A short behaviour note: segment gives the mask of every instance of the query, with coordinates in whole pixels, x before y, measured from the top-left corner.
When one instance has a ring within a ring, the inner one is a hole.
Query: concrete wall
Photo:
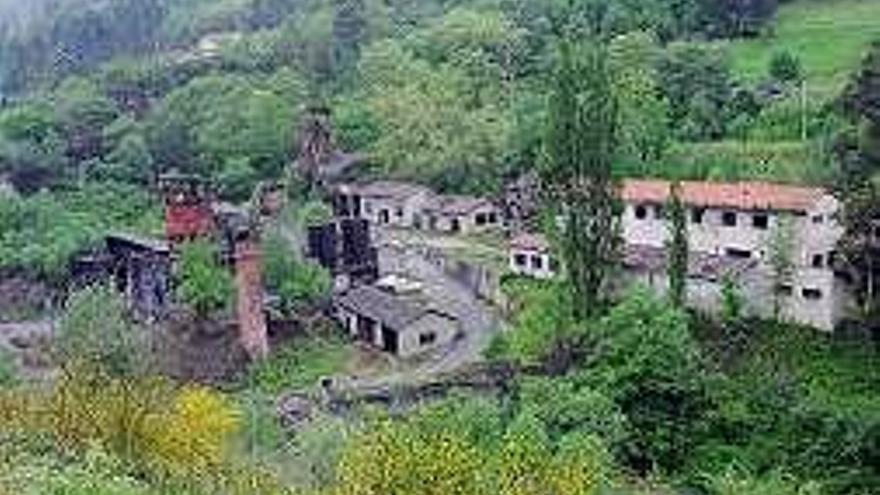
[[[763,258],[767,256],[770,244],[776,228],[780,225],[782,214],[775,212],[741,211],[733,209],[705,209],[701,223],[694,223],[692,213],[696,209],[689,207],[687,212],[690,243],[691,250],[721,255],[727,254],[729,248],[751,252],[755,258]],[[843,231],[834,218],[841,205],[833,196],[827,195],[817,203],[816,207],[804,215],[785,215],[791,218],[794,242],[798,248],[795,254],[796,264],[810,265],[813,254],[824,254],[833,251]],[[666,208],[657,205],[645,204],[627,204],[622,218],[623,232],[626,243],[663,247],[669,235],[669,221],[662,216],[669,213]],[[754,225],[755,216],[767,216],[767,227],[762,229]],[[723,223],[724,214],[735,215],[736,226],[728,226]],[[644,209],[645,218],[637,218],[638,209]]]
[[[412,357],[442,346],[449,345],[460,331],[460,327],[455,320],[432,313],[428,313],[422,318],[413,323],[403,331],[398,334],[399,344],[398,356],[403,357]],[[432,341],[423,343],[422,338],[427,339],[430,335],[434,335]]]
[[[431,219],[433,219],[433,229],[440,232],[451,233],[457,232],[453,227],[454,220],[458,223],[458,233],[469,234],[490,231],[501,227],[501,213],[497,208],[492,205],[487,204],[466,214],[454,215],[441,214],[428,212],[424,215],[430,220],[426,223],[431,226]],[[478,217],[483,217],[484,221],[482,223],[478,222]],[[488,221],[492,218],[496,220],[493,222]]]
[[[421,318],[413,322],[403,329],[389,328],[398,335],[398,351],[396,355],[403,358],[412,357],[446,345],[452,342],[460,331],[460,327],[457,321],[434,313],[427,313]],[[359,316],[339,307],[336,316],[347,332],[354,338],[358,339],[358,328]],[[382,322],[377,322],[375,340],[365,343],[378,349],[383,349],[385,345],[382,329],[386,325]],[[428,339],[430,335],[434,335],[428,342],[422,339]]]
[[[361,216],[375,224],[406,228],[413,228],[420,224],[423,229],[427,222],[424,211],[429,198],[427,192],[414,194],[404,199],[387,197],[365,197],[361,199]]]
[[[767,267],[758,267],[743,274],[736,279],[738,290],[743,299],[745,315],[766,318],[774,317],[774,299],[779,298],[779,319],[809,326],[825,331],[833,331],[837,323],[843,319],[853,300],[847,287],[829,271],[807,268],[799,270],[793,279],[790,294],[775,295],[772,286],[772,273]],[[722,282],[699,278],[689,278],[687,282],[687,297],[689,306],[706,313],[716,314],[722,310]],[[637,284],[649,288],[663,298],[669,290],[668,279],[665,273],[627,272],[627,279],[630,284]],[[816,298],[816,289],[821,297]]]

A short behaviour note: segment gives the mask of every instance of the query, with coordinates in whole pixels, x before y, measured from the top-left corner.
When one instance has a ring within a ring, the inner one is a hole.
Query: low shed
[[[397,293],[390,289],[373,285],[364,285],[353,289],[338,297],[334,303],[336,313],[339,320],[353,337],[370,345],[401,357],[411,357],[449,343],[454,340],[460,331],[460,326],[457,318],[435,307],[420,293]]]

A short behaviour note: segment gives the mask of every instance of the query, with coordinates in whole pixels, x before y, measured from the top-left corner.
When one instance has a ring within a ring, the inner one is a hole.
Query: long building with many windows
[[[747,303],[747,310],[754,315],[769,316],[778,311],[781,318],[831,331],[845,315],[852,300],[846,280],[835,270],[835,250],[843,232],[839,219],[841,203],[825,189],[756,182],[723,183],[701,182],[681,182],[679,196],[687,211],[689,247],[690,252],[688,299],[693,306],[709,311],[716,310],[720,304],[722,280],[729,277],[739,285]],[[667,218],[672,183],[658,180],[628,180],[623,183],[620,194],[623,201],[622,232],[626,247],[623,261],[629,277],[662,292],[669,286],[665,276],[665,251],[670,235],[670,223]],[[543,278],[548,276],[547,269],[553,261],[547,246],[528,233],[511,241],[510,268],[515,273]],[[774,238],[788,236],[790,271],[777,287],[772,261]]]

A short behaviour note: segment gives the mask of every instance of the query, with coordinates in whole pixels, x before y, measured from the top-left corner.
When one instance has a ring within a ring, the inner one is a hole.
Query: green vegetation
[[[230,309],[234,292],[233,279],[229,269],[221,264],[218,250],[213,242],[205,240],[196,240],[182,246],[179,266],[176,275],[179,282],[177,290],[180,300],[189,305],[198,315],[205,317],[215,312]]]
[[[272,354],[266,361],[258,363],[252,367],[243,383],[250,389],[265,394],[276,394],[286,391],[296,390],[315,386],[320,378],[336,375],[345,369],[351,357],[351,347],[340,338],[333,337],[319,338],[312,337],[295,340]]]
[[[722,319],[718,323],[640,291],[615,300],[604,296],[614,252],[612,202],[605,194],[612,175],[660,176],[678,179],[759,179],[841,185],[848,203],[843,261],[861,270],[854,281],[862,296],[866,329],[876,328],[879,257],[865,240],[880,204],[876,178],[880,169],[880,44],[858,65],[870,39],[880,36],[878,3],[866,0],[784,1],[774,22],[774,0],[389,1],[373,0],[33,0],[0,0],[0,185],[15,192],[0,195],[0,269],[62,281],[70,258],[112,230],[157,231],[160,214],[150,190],[158,173],[174,168],[212,178],[224,200],[245,201],[258,181],[288,176],[295,156],[298,119],[309,105],[328,106],[343,149],[367,153],[372,166],[355,174],[417,179],[449,192],[495,193],[506,175],[541,168],[555,187],[571,187],[567,252],[572,281],[507,281],[511,328],[495,341],[488,358],[514,371],[497,390],[394,404],[393,411],[351,409],[340,417],[317,416],[294,433],[277,421],[278,394],[312,388],[321,377],[349,372],[354,350],[339,338],[297,339],[251,369],[235,386],[235,400],[219,390],[173,382],[151,369],[150,350],[126,316],[122,300],[99,286],[72,295],[58,327],[58,373],[43,383],[11,380],[0,359],[0,493],[427,495],[573,495],[695,492],[707,495],[869,495],[880,487],[880,376],[876,345],[743,316],[744,297],[731,281],[724,282]],[[299,228],[328,212],[290,188],[292,206],[266,239],[266,282],[288,316],[321,304],[330,284],[326,273],[290,254]],[[212,244],[201,242],[184,246],[178,268],[178,296],[203,316],[229,308],[233,282]],[[596,43],[592,50],[569,47],[558,66],[559,34]],[[783,234],[777,245],[778,281],[785,278]],[[807,98],[801,101],[800,78],[806,80]],[[584,237],[595,217],[604,223]]]
[[[0,388],[11,386],[17,383],[18,376],[17,364],[13,355],[4,348],[0,348]]]
[[[54,193],[43,193],[21,198],[14,196],[0,196],[0,268],[20,268],[49,277],[58,277],[64,274],[71,256],[83,249],[97,244],[107,232],[114,230],[147,233],[157,231],[161,226],[158,207],[149,196],[135,186],[112,183],[95,183],[73,190]]]
[[[776,21],[768,35],[755,39],[736,40],[730,43],[734,70],[754,82],[767,78],[767,70],[774,55],[783,50],[795,55],[801,62],[811,98],[824,102],[833,98],[842,90],[850,75],[857,67],[869,44],[880,36],[880,25],[875,21],[880,15],[880,3],[861,0],[799,0],[785,3],[780,6]]]

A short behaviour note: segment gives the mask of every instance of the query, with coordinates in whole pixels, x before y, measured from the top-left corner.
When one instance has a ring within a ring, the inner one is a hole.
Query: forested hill
[[[559,32],[607,42],[620,106],[621,140],[616,167],[620,174],[736,179],[745,177],[804,182],[828,181],[832,173],[827,150],[844,123],[826,103],[839,95],[828,91],[826,100],[800,101],[798,83],[818,70],[797,43],[798,15],[822,5],[826,15],[844,15],[858,5],[859,16],[871,17],[873,2],[858,0],[701,0],[235,0],[0,0],[0,90],[6,105],[0,111],[0,174],[24,192],[67,184],[73,178],[144,184],[162,170],[173,168],[212,176],[231,200],[246,197],[256,180],[278,176],[293,157],[293,140],[300,110],[317,101],[330,107],[341,146],[367,153],[376,167],[388,175],[425,180],[444,190],[483,191],[496,190],[503,177],[536,164],[540,156],[548,82]],[[834,66],[845,82],[866,50],[871,33],[867,29],[845,46],[848,66]],[[747,63],[757,52],[764,63]]]

